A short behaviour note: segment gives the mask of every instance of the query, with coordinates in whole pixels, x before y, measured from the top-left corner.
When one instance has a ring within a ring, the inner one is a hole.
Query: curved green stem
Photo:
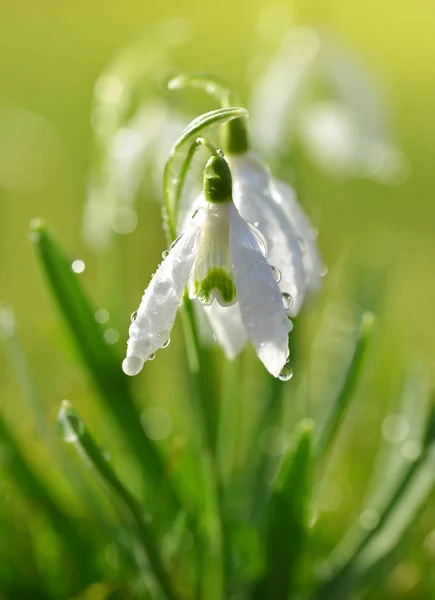
[[[219,101],[222,107],[228,107],[232,104],[241,104],[238,96],[226,81],[213,75],[206,73],[185,73],[175,77],[168,82],[168,89],[173,90],[180,90],[189,87],[201,90]],[[245,153],[249,148],[247,128],[243,120],[239,118],[224,125],[221,130],[221,141],[222,147],[226,153],[233,154]]]
[[[165,221],[169,242],[176,238],[178,210],[177,201],[177,195],[179,189],[181,174],[176,168],[176,161],[184,147],[195,138],[197,138],[202,131],[209,127],[221,125],[239,117],[248,117],[248,111],[242,107],[226,107],[203,114],[192,121],[185,129],[172,147],[164,169],[163,180],[164,207],[165,213]]]

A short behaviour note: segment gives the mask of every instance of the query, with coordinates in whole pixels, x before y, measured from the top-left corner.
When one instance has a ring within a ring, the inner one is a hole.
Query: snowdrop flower
[[[243,219],[233,202],[231,172],[225,159],[219,155],[209,160],[204,171],[202,205],[193,215],[182,236],[174,243],[153,277],[145,292],[135,318],[130,327],[127,351],[127,356],[123,362],[123,371],[130,376],[140,372],[146,360],[152,359],[156,350],[167,345],[176,314],[186,286],[190,294],[207,308],[217,306],[223,316],[228,314],[228,323],[235,321],[243,327],[244,337],[250,340],[258,356],[270,373],[278,378],[285,368],[289,357],[288,336],[292,326],[287,313],[289,306],[278,285],[276,274],[265,256],[266,245],[260,233]]]
[[[284,38],[281,46],[256,84],[251,101],[251,110],[253,138],[264,154],[271,157],[278,156],[298,138],[314,162],[327,172],[336,176],[366,177],[392,184],[400,183],[407,176],[409,168],[406,159],[394,143],[387,107],[381,90],[370,74],[347,49],[343,48],[327,35],[310,28],[300,27],[292,30]]]
[[[225,155],[232,171],[233,185],[233,201],[241,217],[261,233],[267,247],[268,262],[273,266],[273,273],[281,291],[289,315],[293,317],[297,316],[307,295],[320,287],[322,277],[325,273],[325,268],[317,250],[315,239],[317,234],[297,201],[294,190],[286,184],[274,178],[266,167],[253,151],[246,151]],[[229,359],[234,359],[245,346],[247,339],[246,332],[240,318],[238,305],[223,310],[219,303],[204,308],[216,338],[223,348]],[[203,205],[204,200],[200,197],[194,205],[194,210]]]
[[[242,218],[261,233],[266,242],[268,259],[280,288],[290,316],[297,316],[307,295],[320,287],[321,276],[326,272],[317,250],[315,240],[317,234],[297,201],[294,189],[273,177],[268,169],[257,155],[250,150],[245,118],[237,118],[221,126],[221,144],[232,173],[233,185],[233,201]],[[246,332],[240,317],[238,305],[224,309],[216,302],[204,309],[216,339],[222,346],[229,360],[235,358],[247,342]],[[186,87],[200,88],[220,101],[223,108],[232,101],[237,104],[238,100],[232,89],[222,80],[208,75],[191,73],[179,75],[168,83],[170,90]],[[204,199],[201,194],[193,204],[190,214],[204,206]],[[182,233],[189,225],[189,212],[178,227]],[[265,124],[264,131],[268,131],[271,118]],[[302,65],[310,61],[301,60],[301,79],[303,70]],[[202,328],[204,342],[206,337]]]

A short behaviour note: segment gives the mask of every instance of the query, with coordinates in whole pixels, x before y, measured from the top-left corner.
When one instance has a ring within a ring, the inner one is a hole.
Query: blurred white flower
[[[335,175],[373,178],[385,183],[398,184],[407,177],[409,169],[406,159],[394,143],[386,102],[379,87],[364,67],[347,49],[341,47],[327,35],[310,28],[299,27],[289,32],[284,38],[280,48],[258,80],[253,92],[251,104],[252,132],[255,143],[267,157],[281,156],[298,138],[316,164],[329,173]]]
[[[216,327],[224,324],[226,333],[233,325],[241,337],[243,344],[249,339],[261,361],[272,375],[278,378],[285,368],[289,357],[288,336],[292,326],[287,313],[289,306],[287,295],[283,297],[277,282],[276,271],[265,258],[265,244],[260,233],[242,218],[233,202],[231,175],[224,157],[216,156],[209,160],[204,172],[204,189],[200,208],[196,209],[183,234],[173,245],[159,267],[146,290],[136,316],[131,325],[126,358],[123,363],[123,369],[127,375],[136,375],[142,368],[145,361],[153,358],[156,350],[168,344],[170,334],[185,287],[189,286],[190,295],[212,310],[216,306],[221,315]],[[225,340],[217,338],[225,347]]]
[[[101,248],[107,245],[113,233],[127,234],[133,230],[137,223],[135,208],[135,201],[145,182],[151,182],[151,194],[161,197],[161,180],[166,159],[174,139],[178,137],[185,124],[181,117],[169,110],[163,102],[153,101],[142,106],[124,126],[118,128],[107,144],[102,163],[90,181],[87,201],[85,206],[83,227],[86,241],[95,248]]]
[[[161,196],[161,178],[163,167],[173,139],[177,137],[185,124],[184,120],[170,110],[161,93],[159,84],[171,61],[170,57],[180,45],[186,43],[190,36],[188,23],[182,19],[170,19],[153,28],[153,32],[141,37],[123,49],[107,66],[96,82],[95,86],[91,120],[94,136],[94,164],[90,176],[88,195],[83,218],[83,234],[87,243],[97,249],[105,249],[114,232],[124,234],[131,232],[137,224],[134,204],[144,182],[152,181],[151,193]]]

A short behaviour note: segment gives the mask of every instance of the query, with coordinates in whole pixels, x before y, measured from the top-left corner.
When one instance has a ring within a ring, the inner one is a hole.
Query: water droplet
[[[283,292],[282,295],[282,299],[283,305],[286,311],[290,310],[293,305],[293,300],[292,296],[288,293],[287,292]]]
[[[143,367],[144,361],[140,357],[136,356],[130,356],[125,358],[122,364],[122,368],[125,374],[131,376],[137,375],[141,371]]]
[[[369,531],[373,529],[378,525],[380,518],[378,511],[371,509],[365,509],[360,515],[359,520],[361,525],[365,530]]]
[[[111,458],[111,454],[109,450],[103,446],[101,446],[100,449],[100,451],[103,457],[106,461],[109,461]]]
[[[81,273],[84,271],[86,267],[84,261],[80,260],[74,260],[71,266],[73,271],[76,273]]]
[[[105,309],[98,309],[95,313],[94,318],[95,316],[95,320],[99,323],[105,323],[109,320],[110,316],[109,312]]]
[[[134,311],[131,315],[130,319],[132,323],[136,320],[138,312],[139,311]]]
[[[156,337],[156,342],[159,348],[164,348],[168,346],[170,342],[170,332],[168,331],[161,331]]]
[[[259,221],[256,221],[252,224],[256,227],[260,226],[259,225]]]
[[[169,346],[170,342],[170,338],[168,338],[164,344],[163,343],[162,348],[165,348]]]
[[[399,443],[404,441],[408,435],[410,430],[409,422],[403,415],[397,414],[392,414],[387,416],[384,420],[382,424],[382,433],[384,438],[387,442],[394,443]]]
[[[422,451],[422,446],[420,442],[413,440],[408,440],[402,445],[401,449],[401,453],[403,457],[410,461],[415,461],[421,455]]]
[[[151,361],[155,359],[155,353],[152,353],[148,358],[149,361]]]
[[[299,237],[298,244],[300,249],[302,253],[306,253],[308,249],[307,245],[304,239],[300,238]]]
[[[166,250],[162,252],[162,258],[165,259],[169,254],[170,253],[169,250]]]
[[[151,439],[156,440],[161,440],[166,438],[171,432],[173,425],[173,421],[170,413],[163,407],[156,406],[145,409],[141,416],[141,423],[146,432],[147,436]]]
[[[181,235],[179,236],[174,240],[170,246],[170,250],[171,249],[180,241],[183,236]]]
[[[290,362],[287,362],[284,366],[281,372],[278,377],[279,380],[285,382],[290,380],[293,376],[293,371],[291,367],[290,366]]]
[[[77,442],[85,432],[85,426],[82,420],[75,412],[69,403],[70,402],[64,400],[61,405],[57,418],[56,425],[56,431],[59,436],[64,442],[71,443]]]
[[[104,332],[104,337],[107,343],[111,344],[115,344],[119,339],[119,333],[116,329],[112,328],[108,329]]]
[[[275,280],[278,284],[280,282],[282,278],[282,274],[280,270],[276,267],[272,266],[271,268],[272,268],[273,275],[275,279]]]
[[[111,226],[114,231],[119,234],[125,235],[131,233],[137,226],[138,222],[138,218],[136,212],[132,208],[128,207],[118,207],[114,212],[111,222]]]
[[[328,274],[328,267],[325,265],[322,269],[320,273],[321,276],[324,277]]]

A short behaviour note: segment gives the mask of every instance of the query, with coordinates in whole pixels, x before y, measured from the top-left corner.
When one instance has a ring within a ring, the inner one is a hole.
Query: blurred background
[[[368,370],[333,467],[334,477],[322,509],[317,554],[329,552],[359,508],[380,440],[395,443],[384,420],[398,411],[400,385],[410,372],[430,381],[435,349],[435,222],[433,146],[435,138],[435,6],[432,0],[311,1],[291,3],[250,2],[188,3],[124,0],[57,2],[24,0],[3,6],[0,27],[0,304],[13,309],[35,387],[39,390],[40,414],[52,432],[61,399],[71,399],[104,447],[110,448],[115,467],[121,464],[133,489],[136,475],[114,426],[107,418],[62,327],[29,242],[29,222],[42,216],[76,263],[81,280],[100,313],[107,342],[122,356],[130,317],[166,245],[161,227],[159,198],[155,185],[142,185],[137,206],[138,226],[127,226],[130,236],[117,235],[111,249],[97,250],[83,240],[83,216],[96,154],[95,131],[92,127],[95,83],[116,55],[137,40],[148,39],[158,48],[160,27],[167,18],[180,20],[181,42],[169,51],[160,78],[177,71],[206,71],[222,77],[232,84],[257,123],[253,143],[261,156],[277,154],[277,149],[268,147],[261,130],[262,109],[267,116],[267,72],[289,33],[300,27],[312,27],[343,61],[340,82],[349,80],[350,95],[338,84],[332,96],[350,102],[354,120],[366,131],[364,101],[360,109],[356,100],[366,95],[373,99],[368,120],[393,154],[394,167],[383,177],[379,176],[379,166],[356,168],[324,162],[334,141],[334,105],[315,105],[315,98],[325,97],[325,79],[318,75],[299,104],[295,125],[288,130],[289,148],[284,139],[273,168],[281,178],[295,183],[302,203],[319,233],[318,245],[329,271],[322,291],[304,316],[301,356],[308,355],[326,307],[342,297],[354,270],[369,272],[383,282],[382,314]],[[186,397],[180,332],[176,329],[172,343],[133,384],[149,435],[172,457],[189,441],[189,426],[184,411]],[[56,442],[48,444],[29,409],[4,345],[0,345],[0,396],[2,417],[13,431],[28,460],[70,514],[87,524],[87,512],[68,487],[68,473],[55,464]],[[371,598],[435,598],[435,504],[433,495],[420,516],[401,561]],[[18,493],[0,447],[1,526],[26,540],[30,530],[49,556],[49,535],[32,503]],[[158,76],[143,95],[160,97],[180,115],[180,131],[190,117],[218,106],[198,92],[181,92],[175,99],[158,90]],[[277,70],[291,70],[306,47],[304,36]],[[247,388],[252,391],[260,377],[253,368],[254,358],[248,355]],[[93,589],[87,599],[110,597],[103,588]],[[314,139],[318,122],[326,136],[323,146]],[[381,117],[370,120],[379,98]],[[23,591],[22,598],[37,597]],[[1,540],[2,556],[8,549]]]

